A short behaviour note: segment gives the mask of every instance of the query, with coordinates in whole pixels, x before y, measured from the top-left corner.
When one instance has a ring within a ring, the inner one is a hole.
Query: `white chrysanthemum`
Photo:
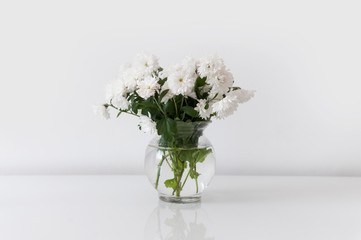
[[[230,92],[226,94],[225,98],[217,102],[212,105],[212,112],[216,113],[217,118],[221,119],[229,116],[232,115],[237,108],[239,104],[239,103],[243,103],[247,101],[253,97],[254,95],[254,91],[249,91],[241,89],[239,89]]]
[[[214,76],[215,73],[225,68],[225,66],[223,61],[224,60],[215,55],[213,56],[202,58],[199,61],[197,71],[202,78],[205,77],[210,77]]]
[[[117,95],[112,98],[111,103],[117,108],[123,110],[127,110],[129,106],[129,103],[127,99],[122,95]]]
[[[158,73],[158,78],[163,79],[164,79],[168,78],[171,74],[175,72],[179,72],[182,71],[182,66],[180,64],[176,64],[176,65],[166,67],[162,69],[163,70]]]
[[[206,109],[207,105],[207,100],[203,99],[199,99],[201,100],[197,100],[199,101],[194,109],[197,111],[198,111],[200,117],[204,119],[208,119],[210,116],[212,112],[211,110],[212,110],[211,106],[207,106],[209,107]]]
[[[153,77],[146,77],[138,83],[138,90],[136,91],[139,95],[141,97],[145,99],[147,99],[152,96],[154,96],[155,92],[159,90],[160,86],[157,81],[158,80]]]
[[[103,105],[95,105],[97,106],[93,106],[93,110],[96,115],[101,117],[105,119],[109,119],[110,117],[109,110]]]
[[[183,59],[181,67],[183,72],[187,75],[194,76],[196,75],[197,65],[198,64],[197,60],[192,57],[188,56],[187,57]]]
[[[129,68],[127,69],[121,73],[120,77],[119,77],[121,82],[122,81],[126,92],[131,92],[135,91],[138,82],[142,80],[144,77],[143,73],[136,70],[137,69],[131,68]]]
[[[232,99],[232,98],[226,96],[225,98],[217,102],[212,105],[212,112],[216,113],[216,117],[220,119],[222,119],[231,115],[232,115],[237,108],[238,107],[238,103],[236,99]]]
[[[180,95],[189,96],[194,90],[195,82],[196,78],[194,76],[185,74],[185,72],[181,71],[176,71],[171,73],[170,74],[167,80],[170,91],[175,95],[182,94]]]
[[[117,79],[111,82],[112,83],[107,84],[106,89],[106,100],[109,101],[115,96],[122,95],[124,95],[126,92],[126,88],[123,81],[121,79]]]
[[[138,127],[139,125],[139,129],[143,131],[145,133],[152,133],[150,134],[156,133],[156,123],[150,118],[146,116],[143,115],[139,117],[140,121]]]
[[[255,90],[250,90],[239,89],[232,91],[227,95],[231,95],[237,97],[239,103],[243,103],[248,101],[253,97],[254,97]]]
[[[232,86],[234,81],[233,79],[233,75],[228,71],[225,69],[224,69],[217,71],[213,76],[207,77],[207,79],[206,81],[211,87],[210,95],[215,96],[213,95],[217,94],[221,95],[227,93]]]
[[[142,53],[143,54],[138,54],[134,59],[133,63],[133,67],[139,72],[142,72],[146,74],[144,75],[149,75],[153,73],[155,71],[159,69],[159,65],[158,60],[154,55],[149,55]]]

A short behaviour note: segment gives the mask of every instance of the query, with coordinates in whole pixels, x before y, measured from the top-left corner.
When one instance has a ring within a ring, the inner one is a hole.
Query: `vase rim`
[[[203,129],[207,127],[211,122],[212,121],[198,121],[190,122],[186,122],[179,120],[177,120],[175,121],[178,128],[181,129],[185,130],[184,127],[186,127],[186,128],[190,126],[191,126],[197,129]],[[191,131],[193,131],[192,129]]]
[[[179,122],[193,124],[198,124],[196,123],[201,124],[209,124],[213,122],[211,120],[203,121],[187,121],[177,120],[173,120],[178,123]]]

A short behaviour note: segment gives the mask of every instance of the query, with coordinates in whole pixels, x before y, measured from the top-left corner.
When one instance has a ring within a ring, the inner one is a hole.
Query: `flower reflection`
[[[210,221],[207,214],[203,208],[202,208],[200,203],[190,204],[173,204],[160,201],[158,207],[156,207],[148,219],[145,229],[145,240],[153,240],[157,239],[162,240],[172,240],[176,239],[183,240],[212,240],[216,239],[212,235],[210,229],[212,229],[210,225]]]

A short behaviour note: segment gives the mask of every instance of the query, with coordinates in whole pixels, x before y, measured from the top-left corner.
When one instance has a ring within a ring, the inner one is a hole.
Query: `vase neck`
[[[167,147],[194,148],[198,146],[199,137],[200,138],[203,134],[203,132],[207,126],[208,126],[209,122],[190,122],[176,121],[177,128],[177,132],[176,133],[173,137],[171,141],[165,141],[163,137],[161,136],[159,143],[160,146]]]

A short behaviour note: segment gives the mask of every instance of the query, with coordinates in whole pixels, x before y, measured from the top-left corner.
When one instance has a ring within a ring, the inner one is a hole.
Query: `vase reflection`
[[[154,209],[147,222],[145,228],[145,240],[172,240],[176,239],[183,240],[214,240],[211,229],[212,229],[210,220],[205,210],[201,207],[201,203],[183,204],[174,204],[160,201],[158,206]]]

